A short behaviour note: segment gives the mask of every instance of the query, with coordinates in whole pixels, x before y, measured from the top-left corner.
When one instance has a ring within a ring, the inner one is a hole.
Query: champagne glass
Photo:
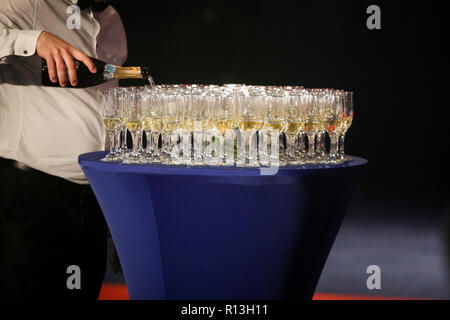
[[[296,138],[295,147],[295,154],[296,164],[304,164],[305,157],[307,152],[306,147],[306,135],[304,129],[304,108],[306,95],[304,94],[308,91],[301,86],[292,86],[290,90],[296,94],[300,95],[300,103],[301,115],[300,119],[302,123],[300,130]]]
[[[204,142],[203,121],[205,117],[205,103],[204,92],[201,88],[197,87],[192,87],[192,90],[188,94],[187,98],[187,102],[189,106],[189,115],[193,121],[193,163],[196,165],[201,165],[203,161]]]
[[[128,155],[127,135],[128,129],[127,131],[126,121],[123,121],[123,122],[120,128],[121,143],[120,146],[122,158],[126,158]],[[115,88],[119,93],[120,91],[120,103],[123,110],[125,109],[125,102],[127,90],[126,88]]]
[[[143,142],[144,132],[143,127],[138,133],[138,153],[141,159],[141,161],[145,161],[144,155],[145,157],[145,151],[143,147]],[[140,93],[142,106],[144,105],[145,95],[146,95],[146,91],[148,91],[148,88],[144,86],[142,87],[133,87],[134,89],[135,90]],[[142,111],[143,115],[142,113],[143,120],[145,119],[144,115],[144,111]]]
[[[165,102],[164,107],[165,109],[163,126],[166,137],[165,164],[177,164],[179,159],[178,146],[180,139],[180,135],[181,123],[182,118],[179,111],[179,100],[177,94],[179,86],[173,86],[172,88],[168,88],[165,93],[164,100]]]
[[[322,98],[323,102],[322,107],[319,112],[319,119],[329,136],[330,140],[330,150],[328,158],[323,159],[322,163],[338,163],[338,141],[337,129],[338,117],[340,114],[340,109],[342,106],[339,93],[337,92],[327,92]]]
[[[289,103],[289,91],[283,88],[275,88],[268,91],[268,95],[266,103],[267,107],[264,111],[264,123],[263,127],[267,132],[267,141],[259,141],[264,144],[263,150],[268,150],[268,160],[271,166],[278,166],[281,164],[279,154],[280,147],[279,143],[280,139],[280,135],[284,133],[287,134],[286,130],[288,127],[288,116],[287,118]]]
[[[243,135],[244,141],[243,145],[244,163],[240,163],[239,165],[258,166],[256,132],[262,127],[263,123],[262,109],[264,104],[265,94],[259,87],[253,87],[248,89],[247,97],[240,102],[238,113],[238,125],[239,129]]]
[[[338,122],[339,146],[339,155],[341,160],[346,161],[351,160],[351,158],[345,156],[344,144],[345,140],[345,136],[353,121],[353,92],[343,92],[343,98],[342,103],[343,103],[341,116]]]
[[[141,162],[139,151],[140,146],[139,143],[139,139],[143,129],[144,125],[143,105],[142,92],[138,90],[134,89],[130,89],[127,93],[125,109],[126,125],[131,134],[133,147],[127,158],[122,162],[128,164],[136,164]]]
[[[163,112],[161,99],[161,95],[157,92],[153,92],[151,95],[150,119],[151,123],[151,138],[152,148],[151,146],[152,154],[152,162],[159,162],[161,154],[159,147],[159,140],[161,133],[163,129]]]
[[[116,133],[120,128],[123,121],[122,115],[122,111],[119,107],[114,101],[113,91],[109,90],[104,91],[100,92],[101,96],[101,104],[102,116],[103,120],[107,133],[109,137],[110,145],[110,151],[108,155],[101,160],[106,162],[110,162],[119,161],[118,153],[116,150],[117,142],[115,138],[116,137]]]
[[[121,140],[120,142],[121,134],[121,130],[125,123],[123,116],[123,92],[125,91],[120,88],[110,88],[106,90],[105,89],[104,93],[107,97],[107,101],[111,106],[117,108],[118,113],[123,120],[119,126],[114,132],[114,141],[113,139],[114,147],[114,153],[117,159],[117,162],[121,160],[124,154],[123,150],[121,148]]]
[[[318,124],[318,117],[316,105],[316,101],[319,96],[310,91],[306,94],[304,108],[304,130],[307,137],[308,143],[308,149],[306,157],[306,161],[309,163],[314,163],[316,159],[315,158],[315,137],[319,127]]]
[[[289,103],[287,107],[287,113],[286,117],[287,123],[287,127],[285,132],[286,138],[286,159],[289,164],[298,164],[298,159],[296,158],[295,147],[296,140],[299,134],[303,129],[304,125],[303,112],[303,106],[305,102],[305,96],[303,92],[298,92],[294,91],[289,93]]]
[[[158,111],[159,106],[157,102],[157,96],[154,91],[152,86],[152,90],[148,88],[142,92],[143,104],[144,126],[143,132],[144,130],[147,140],[147,144],[143,154],[141,157],[144,163],[152,163],[159,154],[158,145],[159,137],[159,133],[162,128],[162,120],[159,116]]]
[[[234,156],[234,135],[232,134],[232,130],[234,126],[233,115],[233,95],[230,91],[226,91],[221,94],[217,95],[214,102],[216,111],[215,116],[217,119],[216,123],[216,127],[220,133],[219,137],[220,163],[222,165],[231,164],[234,163],[226,160],[233,160]]]
[[[162,136],[162,153],[161,162],[164,164],[171,164],[171,149],[172,134],[176,129],[177,124],[175,119],[176,119],[175,99],[176,99],[174,88],[167,88],[163,88],[161,98],[163,113],[163,129],[161,134]]]
[[[220,140],[221,134],[217,128],[217,116],[216,112],[219,107],[218,105],[222,102],[221,95],[221,90],[216,86],[210,86],[206,88],[205,101],[205,117],[203,122],[202,127],[204,131],[204,160],[205,164],[210,165],[219,165],[222,159],[221,156]]]
[[[272,109],[270,103],[270,96],[272,92],[277,89],[273,87],[264,87],[260,89],[265,93],[263,104],[267,112],[261,113],[263,122],[262,127],[258,130],[257,135],[258,133],[257,140],[257,145],[259,164],[262,166],[269,166],[270,162],[268,150],[269,144],[269,132],[271,129],[270,123],[267,118],[267,113]]]
[[[317,162],[325,161],[327,160],[325,144],[325,137],[326,133],[325,124],[320,117],[324,109],[326,109],[328,101],[328,94],[332,91],[329,89],[314,89],[316,96],[316,100],[315,111],[318,118],[317,126],[316,131],[315,160]]]
[[[121,116],[123,121],[120,126],[116,131],[115,135],[116,143],[116,148],[118,156],[121,160],[127,156],[128,150],[126,147],[126,134],[127,132],[125,114],[124,116],[125,105],[126,89],[122,88],[111,88],[110,91],[110,96],[113,100],[113,103],[117,105],[120,111]],[[125,128],[125,133],[124,135],[125,139],[121,139],[123,128]],[[122,147],[123,140],[125,140],[125,148]]]
[[[194,123],[193,119],[191,115],[191,107],[189,103],[188,95],[190,91],[190,86],[182,86],[179,91],[177,98],[177,113],[179,137],[179,146],[178,144],[179,152],[179,163],[181,164],[190,165],[192,162],[192,135],[194,128]]]

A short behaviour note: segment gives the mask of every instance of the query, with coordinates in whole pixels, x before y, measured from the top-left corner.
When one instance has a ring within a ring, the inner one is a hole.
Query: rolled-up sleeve
[[[5,29],[0,29],[0,62],[6,62],[8,56],[20,56],[25,57],[30,56],[35,54],[36,50],[36,44],[39,37],[42,31],[32,30]]]

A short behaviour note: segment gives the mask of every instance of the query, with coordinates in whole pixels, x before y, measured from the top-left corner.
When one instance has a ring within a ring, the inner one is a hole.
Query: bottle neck
[[[145,76],[145,68],[137,67],[125,67],[117,66],[110,64],[106,64],[105,66],[104,73],[104,77],[109,80],[112,79],[143,79]]]

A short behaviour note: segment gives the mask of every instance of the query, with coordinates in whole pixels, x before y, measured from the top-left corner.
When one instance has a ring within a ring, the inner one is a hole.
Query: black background
[[[447,170],[448,131],[446,110],[449,106],[444,98],[448,90],[442,81],[447,69],[447,52],[443,50],[448,38],[442,30],[446,23],[447,5],[436,2],[378,1],[200,1],[179,3],[167,1],[115,1],[114,5],[121,15],[127,33],[129,54],[126,65],[149,65],[156,83],[202,83],[209,84],[238,83],[268,85],[303,85],[307,87],[329,87],[355,91],[355,117],[346,142],[346,152],[369,159],[368,173],[361,185],[361,190],[369,193],[381,190],[422,190],[439,196],[440,200],[446,201],[448,189]],[[370,30],[366,27],[367,7],[376,3],[381,9],[382,30]]]

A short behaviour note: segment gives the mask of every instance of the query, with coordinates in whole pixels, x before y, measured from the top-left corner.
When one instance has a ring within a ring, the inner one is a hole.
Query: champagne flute
[[[128,155],[127,135],[128,131],[126,124],[126,120],[125,122],[124,120],[120,128],[120,132],[121,142],[120,146],[121,152],[121,157],[125,159]],[[125,108],[125,102],[127,90],[127,88],[115,88],[119,93],[120,91],[120,104],[123,111]]]
[[[221,134],[217,128],[217,114],[218,104],[222,101],[221,96],[221,90],[216,86],[209,86],[206,88],[205,101],[205,115],[203,123],[202,121],[202,126],[204,133],[204,160],[205,164],[210,165],[219,165],[221,160],[220,139]]]
[[[100,160],[107,162],[112,162],[120,160],[116,151],[116,133],[120,128],[123,121],[121,112],[122,111],[114,101],[113,96],[113,91],[109,90],[104,91],[100,92],[101,96],[101,104],[102,116],[103,120],[107,133],[109,137],[110,145],[110,150],[108,155]]]
[[[227,159],[229,160],[234,158],[234,135],[232,134],[232,130],[234,126],[233,115],[233,95],[230,91],[226,91],[221,94],[217,95],[214,102],[216,106],[215,115],[217,119],[216,126],[219,132],[220,132],[219,139],[220,161],[220,165],[229,165],[230,163]]]
[[[297,164],[298,160],[296,157],[295,149],[296,145],[295,144],[299,134],[303,129],[304,125],[303,112],[304,95],[303,92],[289,92],[289,103],[287,107],[287,127],[285,132],[286,138],[286,159],[289,164]]]
[[[177,128],[179,133],[179,142],[178,146],[179,150],[179,163],[181,164],[190,165],[192,162],[192,135],[194,128],[194,122],[191,115],[191,111],[189,102],[188,95],[190,91],[190,87],[185,85],[180,88],[177,98],[177,114],[178,124]]]
[[[203,120],[205,117],[205,101],[204,92],[202,88],[196,86],[191,88],[191,90],[187,96],[187,102],[189,106],[189,115],[193,121],[193,165],[200,165],[203,163],[204,141]]]
[[[150,87],[146,87],[146,89],[142,91],[142,102],[143,108],[144,124],[143,131],[145,134],[147,141],[146,147],[141,157],[142,163],[149,163],[153,162],[155,152],[152,133],[154,132],[155,127],[157,124],[155,120],[155,101],[154,96]]]
[[[138,141],[142,132],[144,125],[143,106],[142,91],[134,89],[130,89],[127,93],[125,109],[126,125],[131,134],[133,147],[127,158],[122,162],[128,164],[136,164],[141,162],[139,151],[140,146]]]
[[[122,148],[122,144],[121,137],[123,128],[125,128],[125,138],[127,132],[124,112],[125,108],[124,106],[126,89],[122,88],[110,88],[109,91],[110,99],[112,99],[112,103],[116,105],[119,110],[122,120],[122,122],[115,132],[115,148],[117,155],[120,161],[127,156],[128,151],[126,147],[126,141],[125,144],[125,148],[126,149]]]
[[[326,133],[325,124],[323,120],[322,122],[321,115],[323,110],[327,109],[328,95],[331,91],[331,89],[313,89],[317,97],[316,102],[315,111],[318,118],[315,136],[316,136],[315,155],[315,162],[319,163],[327,160],[325,144],[325,137]]]
[[[345,136],[353,121],[353,92],[343,92],[343,109],[340,118],[338,122],[339,144],[339,156],[342,161],[347,161],[352,159],[345,156],[344,144],[345,140]]]
[[[247,99],[240,105],[238,123],[239,128],[243,134],[244,140],[243,149],[245,161],[244,165],[255,167],[253,166],[258,166],[257,145],[256,132],[263,126],[263,121],[262,110],[266,96],[260,87],[253,87],[248,90]]]
[[[174,88],[162,87],[161,98],[162,105],[161,107],[163,111],[162,115],[163,117],[163,125],[161,134],[162,138],[161,163],[166,164],[171,164],[171,140],[172,132],[176,130],[176,122],[174,122],[175,112],[175,107],[174,102],[175,98],[174,91],[173,93]]]
[[[263,127],[267,132],[267,141],[259,141],[264,143],[263,150],[268,150],[268,160],[271,166],[278,166],[283,163],[280,160],[279,153],[280,148],[279,143],[280,139],[280,135],[284,133],[287,134],[286,130],[288,127],[288,118],[289,98],[289,90],[277,87],[269,90],[267,98],[266,107],[264,111],[264,123]]]
[[[161,133],[163,129],[163,113],[161,100],[161,96],[158,92],[154,92],[151,94],[152,104],[150,110],[150,116],[151,132],[150,130],[151,138],[152,162],[159,162],[161,154],[159,147],[159,138]]]
[[[340,96],[338,92],[329,92],[324,94],[322,98],[323,103],[320,111],[319,112],[319,120],[323,125],[330,139],[330,151],[327,158],[323,158],[322,163],[338,163],[338,136],[336,132],[337,130],[338,117],[340,114],[340,108],[342,104],[340,100]]]
[[[180,139],[180,123],[181,119],[178,106],[179,102],[177,96],[178,86],[174,86],[165,90],[164,101],[164,107],[165,109],[163,126],[165,135],[166,143],[165,148],[166,146],[164,162],[166,164],[177,164],[179,159],[179,155],[174,147],[178,148],[178,144]]]
[[[316,104],[316,100],[318,99],[318,95],[311,91],[306,94],[305,100],[304,111],[304,130],[307,137],[308,143],[308,148],[306,158],[307,163],[313,163],[316,161],[315,156],[315,137],[319,127],[318,124],[318,118]]]

